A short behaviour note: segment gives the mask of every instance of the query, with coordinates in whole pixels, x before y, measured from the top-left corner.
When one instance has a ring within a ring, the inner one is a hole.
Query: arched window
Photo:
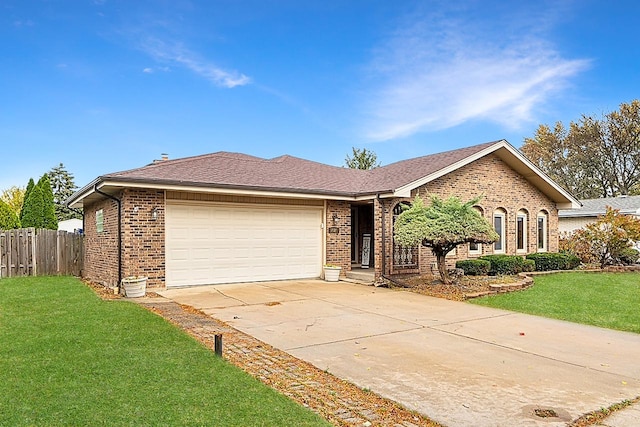
[[[482,255],[482,244],[480,243],[469,243],[469,255]],[[474,206],[473,209],[474,209],[481,215],[479,216],[483,216],[483,212],[482,208],[478,206]]]
[[[545,211],[539,211],[537,218],[537,252],[546,252],[548,249],[548,213]]]
[[[516,219],[516,252],[523,253],[528,252],[528,214],[526,210],[522,209],[517,212]]]
[[[506,253],[506,231],[505,227],[506,221],[506,211],[503,209],[497,209],[493,215],[493,221],[494,229],[500,238],[494,243],[494,253]]]
[[[396,243],[394,238],[393,245],[393,267],[396,269],[412,269],[418,267],[419,258],[419,246],[409,247],[402,246]],[[393,226],[397,218],[403,211],[403,206],[410,206],[411,202],[400,202],[393,207]]]

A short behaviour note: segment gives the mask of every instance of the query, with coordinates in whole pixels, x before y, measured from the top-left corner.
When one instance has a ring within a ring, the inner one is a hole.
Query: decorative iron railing
[[[418,268],[418,251],[419,247],[410,247],[402,246],[394,242],[393,260],[393,264],[394,268],[400,269],[407,268]]]

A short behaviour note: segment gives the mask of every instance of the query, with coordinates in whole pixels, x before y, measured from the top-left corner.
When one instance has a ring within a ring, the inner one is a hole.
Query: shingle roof
[[[559,210],[559,217],[571,217],[596,216],[604,214],[607,206],[620,210],[621,213],[630,214],[635,214],[640,213],[640,196],[618,196],[618,197],[590,199],[580,200],[583,206],[577,209],[563,209]]]
[[[433,174],[471,156],[496,143],[496,141],[441,153],[434,154],[406,160],[365,171],[333,166],[285,155],[271,159],[265,159],[238,153],[220,152],[204,155],[173,160],[158,161],[140,168],[103,175],[101,180],[109,180],[202,186],[257,189],[282,191],[353,195],[392,191],[426,176]]]
[[[379,194],[385,197],[408,197],[414,189],[455,170],[488,154],[494,154],[538,188],[560,207],[577,206],[579,202],[545,175],[504,139],[473,146],[401,161],[366,171],[328,165],[285,155],[270,160],[238,153],[221,152],[173,160],[156,161],[143,167],[100,176],[70,197],[66,202],[72,207],[82,207],[86,201],[97,200],[107,194],[115,194],[124,187],[154,188],[190,191],[223,192],[243,192],[253,194],[271,193],[342,199],[370,198]]]

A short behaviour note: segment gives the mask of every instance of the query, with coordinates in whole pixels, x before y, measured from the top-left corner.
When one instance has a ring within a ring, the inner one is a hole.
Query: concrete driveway
[[[316,280],[206,286],[162,291],[161,295],[182,304],[190,305],[228,323],[236,328],[333,374],[398,402],[448,426],[561,426],[583,414],[640,395],[640,335],[619,332],[433,298],[404,291],[395,291],[342,282],[330,283]],[[542,417],[535,415],[536,409],[552,409],[558,417]]]

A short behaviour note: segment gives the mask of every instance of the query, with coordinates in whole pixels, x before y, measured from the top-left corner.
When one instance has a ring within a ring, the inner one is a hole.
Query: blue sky
[[[254,0],[121,0],[0,0],[0,139],[3,149],[0,190],[35,179],[62,161],[81,187],[101,174],[143,166],[165,153],[174,158],[220,151],[236,151],[267,158],[287,154],[340,166],[353,146],[373,150],[384,163],[504,138],[519,148],[541,123],[577,120],[583,113],[600,115],[638,97],[640,86],[640,38],[637,27],[640,3],[633,1],[464,1]]]

